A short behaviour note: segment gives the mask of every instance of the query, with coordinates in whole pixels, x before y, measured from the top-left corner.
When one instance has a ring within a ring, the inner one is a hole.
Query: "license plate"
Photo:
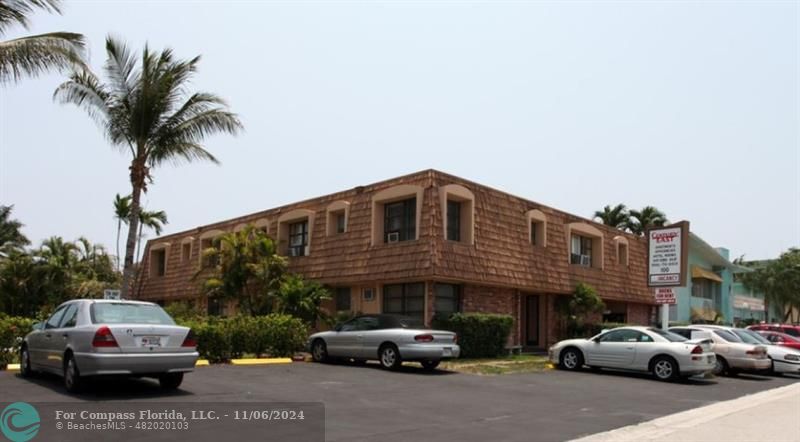
[[[161,345],[159,336],[145,336],[141,338],[141,346],[159,346]]]
[[[445,348],[444,347],[442,356],[452,356],[452,349],[450,348]]]

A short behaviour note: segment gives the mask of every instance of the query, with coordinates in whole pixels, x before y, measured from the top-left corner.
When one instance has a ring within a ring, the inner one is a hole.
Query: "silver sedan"
[[[50,372],[63,376],[66,389],[71,392],[79,391],[89,376],[110,375],[146,376],[158,378],[162,387],[166,389],[175,389],[182,383],[184,373],[193,371],[198,355],[194,336],[189,328],[175,325],[174,320],[159,306],[150,302],[81,299],[69,301],[59,306],[46,322],[35,324],[33,331],[26,336],[22,344],[20,356],[22,377],[29,377],[38,372]]]
[[[712,351],[709,339],[688,340],[677,334],[651,327],[622,327],[605,331],[589,339],[572,339],[559,342],[549,349],[550,360],[561,368],[569,370],[577,370],[586,365],[593,368],[606,368],[650,372],[659,380],[670,381],[682,376],[684,377],[712,372],[715,364],[715,355]]]
[[[405,361],[419,361],[425,369],[434,370],[443,359],[458,358],[460,351],[455,332],[425,329],[420,321],[407,317],[395,315],[363,315],[338,325],[334,330],[317,333],[309,337],[309,345],[314,361],[323,362],[333,359],[352,359],[358,362],[369,360],[378,360],[383,368],[396,369]]]

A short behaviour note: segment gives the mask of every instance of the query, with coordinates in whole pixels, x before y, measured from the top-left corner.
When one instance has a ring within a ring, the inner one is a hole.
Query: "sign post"
[[[648,247],[648,287],[656,287],[655,299],[656,303],[661,305],[661,317],[662,329],[667,330],[669,321],[669,305],[677,303],[673,287],[685,287],[687,274],[689,221],[682,221],[671,225],[647,229]]]

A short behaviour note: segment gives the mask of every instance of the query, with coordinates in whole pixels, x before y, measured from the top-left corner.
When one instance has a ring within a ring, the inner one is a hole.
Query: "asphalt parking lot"
[[[483,441],[492,440],[527,441],[560,441],[653,419],[662,416],[800,381],[798,377],[773,377],[742,375],[734,378],[694,379],[673,384],[654,381],[647,376],[634,374],[548,371],[538,373],[495,376],[468,375],[439,371],[430,374],[410,365],[397,372],[383,371],[375,365],[359,366],[296,363],[284,365],[237,367],[233,366],[200,367],[186,378],[180,390],[166,394],[151,380],[108,380],[95,383],[84,393],[75,397],[66,393],[59,378],[47,376],[26,380],[11,372],[0,372],[1,401],[55,402],[78,401],[231,402],[256,401],[273,402],[324,402],[326,411],[326,441],[376,440],[386,441],[437,440]]]

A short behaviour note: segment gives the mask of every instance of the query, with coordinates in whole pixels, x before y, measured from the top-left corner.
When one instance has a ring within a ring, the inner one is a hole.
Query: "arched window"
[[[569,259],[571,264],[579,266],[602,269],[604,257],[603,249],[604,245],[603,238],[603,234],[599,229],[584,222],[575,222],[567,225],[567,247]]]
[[[538,247],[546,247],[547,243],[547,216],[540,210],[535,209],[527,211],[526,215],[527,223],[529,231],[529,243]]]
[[[614,238],[614,242],[616,254],[616,261],[618,265],[629,266],[629,244],[627,239],[623,236],[617,236]]]
[[[279,251],[283,254],[292,257],[308,256],[311,252],[312,237],[315,214],[314,211],[306,209],[295,209],[283,214],[278,217],[278,233]]]
[[[423,187],[415,185],[400,185],[386,189],[375,194],[372,199],[372,245],[415,240],[419,238],[419,228],[421,217],[423,197]]]
[[[326,236],[334,235],[347,232],[349,219],[350,203],[345,201],[335,201],[328,205],[326,209]]]
[[[440,199],[443,223],[443,232],[445,240],[459,242],[470,245],[474,244],[475,197],[473,193],[465,187],[457,184],[449,184],[439,188]]]
[[[218,240],[225,232],[217,229],[213,229],[202,233],[199,238],[200,240],[200,247],[198,260],[202,268],[209,268],[217,265],[218,261],[218,257],[204,257],[205,251],[211,248],[215,248],[219,249],[220,245]]]

